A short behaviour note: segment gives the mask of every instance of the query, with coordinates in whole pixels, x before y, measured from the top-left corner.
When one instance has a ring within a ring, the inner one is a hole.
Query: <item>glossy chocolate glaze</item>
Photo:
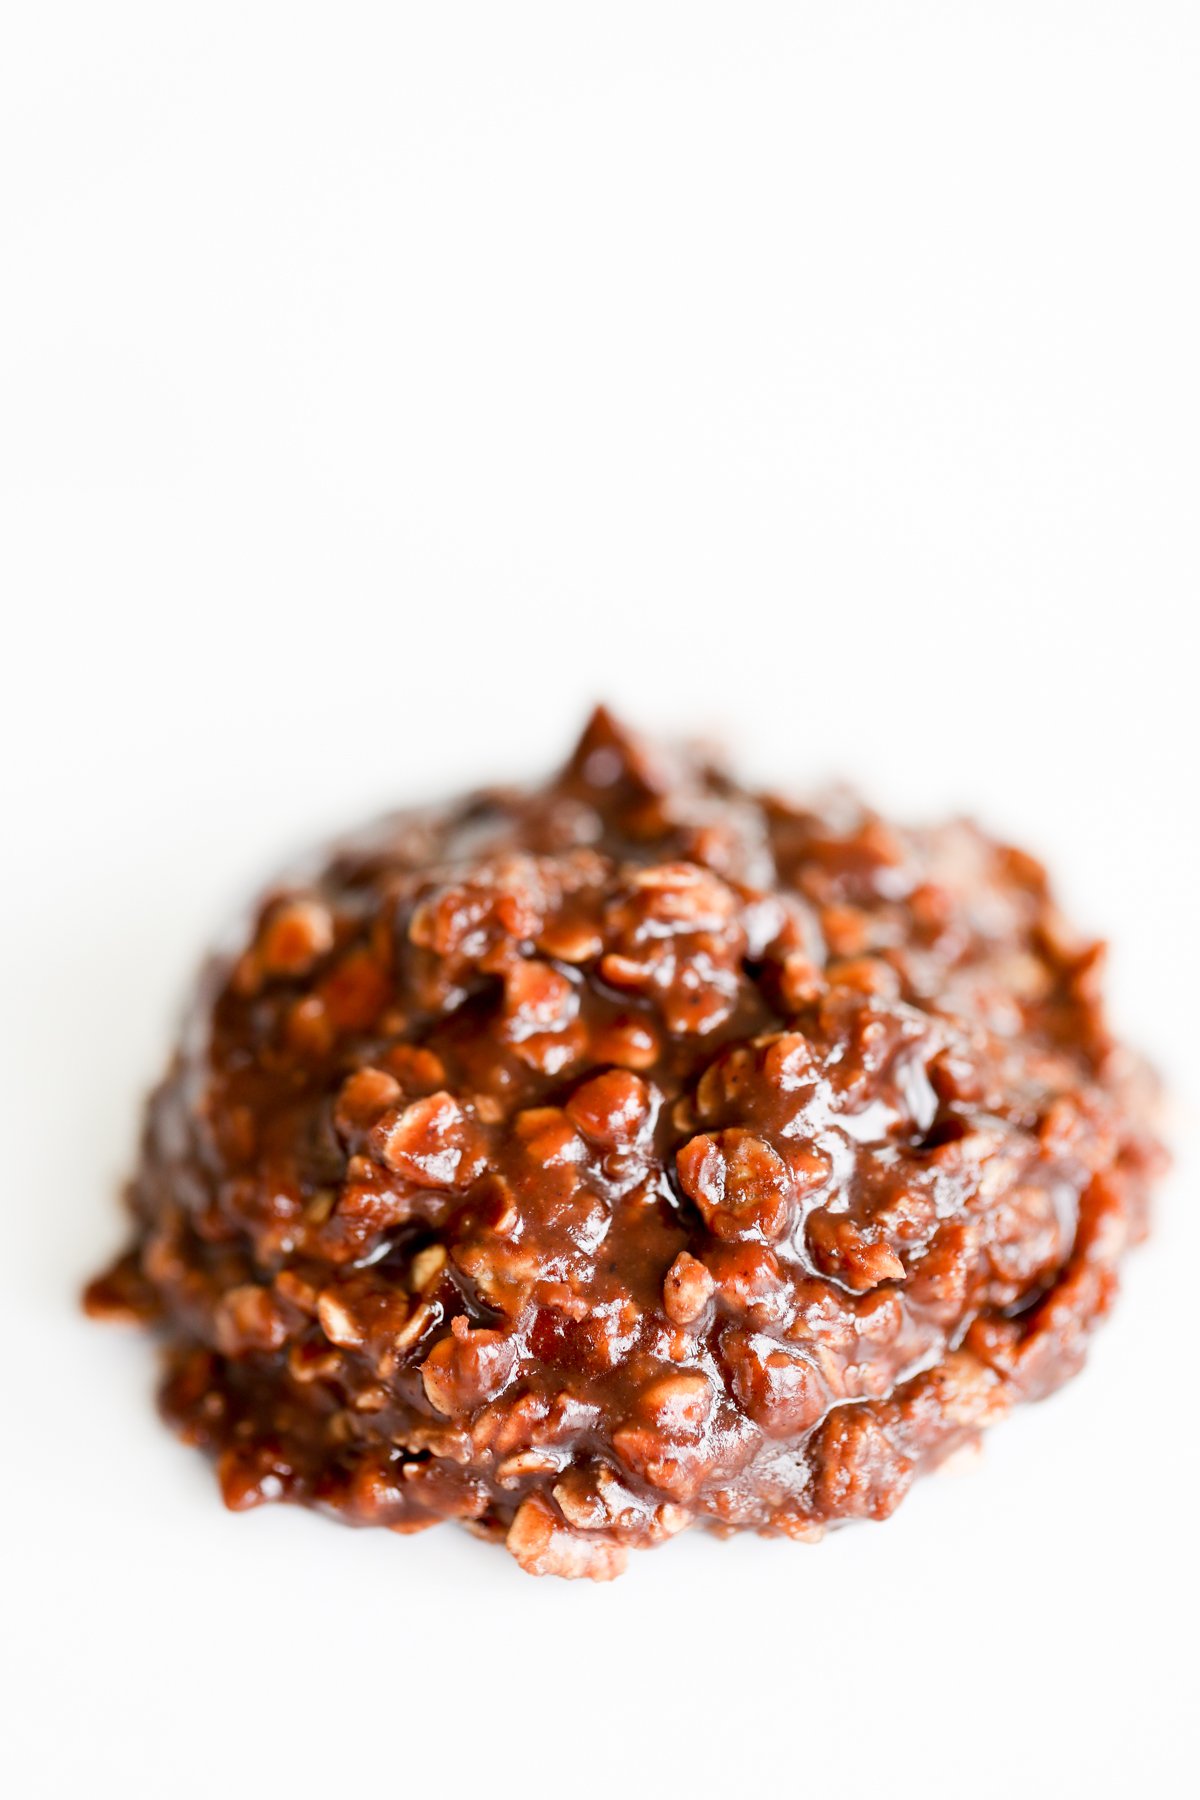
[[[214,1453],[229,1506],[291,1499],[406,1532],[452,1517],[504,1542],[526,1570],[603,1578],[620,1571],[627,1547],[656,1543],[691,1523],[814,1538],[830,1522],[889,1514],[918,1473],[1078,1368],[1092,1324],[1110,1307],[1121,1251],[1144,1230],[1147,1186],[1162,1156],[1146,1125],[1149,1083],[1106,1031],[1099,994],[1101,949],[1065,927],[1037,863],[965,824],[901,832],[845,795],[807,806],[748,791],[703,758],[657,754],[599,711],[563,773],[542,789],[480,793],[449,809],[398,816],[334,852],[319,875],[268,893],[238,951],[207,970],[174,1064],[150,1105],[141,1162],[131,1186],[135,1245],[88,1293],[91,1310],[155,1319],[166,1343],[165,1412],[187,1438]]]

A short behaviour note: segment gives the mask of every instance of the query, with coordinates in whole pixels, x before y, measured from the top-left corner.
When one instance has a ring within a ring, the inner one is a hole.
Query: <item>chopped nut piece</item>
[[[856,1291],[867,1291],[887,1281],[903,1281],[906,1273],[903,1261],[888,1243],[863,1231],[851,1219],[817,1211],[808,1220],[808,1241],[817,1266],[825,1273],[839,1278]]]
[[[342,1133],[348,1137],[355,1132],[368,1130],[390,1109],[396,1107],[401,1098],[401,1086],[393,1076],[378,1068],[366,1068],[357,1071],[347,1079],[339,1094],[335,1114],[335,1122]]]
[[[328,909],[319,902],[299,898],[277,904],[268,915],[258,941],[257,950],[260,966],[270,976],[299,976],[307,973],[316,961],[328,953],[334,942],[333,921]]]
[[[569,1579],[585,1578],[597,1581],[609,1580],[623,1572],[627,1559],[627,1550],[603,1538],[580,1535],[571,1531],[557,1518],[548,1502],[536,1495],[526,1499],[518,1510],[506,1537],[506,1547],[527,1573],[538,1575],[552,1574]]]
[[[465,1321],[456,1318],[454,1333],[437,1344],[422,1366],[424,1388],[430,1403],[442,1413],[452,1415],[471,1411],[503,1388],[514,1372],[518,1358],[517,1346],[512,1339],[497,1331],[465,1329]]]
[[[252,1283],[232,1288],[222,1296],[216,1308],[215,1321],[217,1343],[225,1354],[235,1356],[251,1351],[271,1351],[279,1349],[288,1339],[288,1325],[281,1308],[269,1289]]]
[[[566,1111],[573,1124],[593,1142],[606,1147],[615,1147],[635,1142],[649,1121],[651,1113],[651,1098],[645,1083],[629,1071],[614,1070],[593,1078],[577,1089],[567,1104]]]
[[[687,1252],[681,1252],[670,1268],[664,1281],[663,1304],[668,1317],[677,1324],[685,1325],[693,1322],[703,1314],[714,1291],[713,1278],[704,1264]]]
[[[466,1126],[463,1112],[454,1097],[443,1091],[415,1101],[390,1122],[386,1117],[375,1130],[375,1141],[380,1157],[390,1169],[420,1186],[441,1187],[454,1185],[459,1175],[465,1152]]]
[[[710,1136],[704,1135],[692,1139],[677,1154],[678,1177],[685,1192],[699,1207],[708,1225],[718,1237],[732,1238],[758,1232],[770,1240],[781,1236],[787,1225],[792,1189],[786,1165],[772,1147],[752,1134],[737,1128]]]

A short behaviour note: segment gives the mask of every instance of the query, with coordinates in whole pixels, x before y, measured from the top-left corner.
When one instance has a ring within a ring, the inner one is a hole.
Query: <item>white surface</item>
[[[0,591],[4,599],[2,987],[4,1450],[1,1776],[15,1797],[485,1792],[860,1795],[881,1758],[887,1796],[1194,1792],[1196,1056],[1197,245],[1199,14],[1191,4],[627,6],[8,5],[0,16]],[[801,782],[840,770],[910,817],[962,804],[1049,855],[1074,912],[1113,937],[1116,1013],[1165,1068],[1177,1098],[1180,1168],[1085,1377],[995,1435],[978,1476],[925,1483],[887,1526],[849,1531],[820,1547],[687,1539],[639,1560],[613,1588],[539,1583],[451,1528],[403,1541],[282,1510],[226,1516],[206,1465],[156,1424],[148,1346],[77,1317],[76,1288],[121,1235],[114,1194],[191,965],[231,904],[296,845],[394,800],[553,763],[596,694],[648,727],[725,729],[746,768]]]

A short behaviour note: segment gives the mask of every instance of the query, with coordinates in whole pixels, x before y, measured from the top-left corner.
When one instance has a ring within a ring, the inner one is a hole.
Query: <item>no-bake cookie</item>
[[[134,1246],[87,1294],[90,1310],[154,1320],[165,1344],[164,1412],[187,1439],[213,1453],[228,1506],[286,1499],[403,1532],[454,1519],[504,1544],[529,1572],[611,1577],[633,1547],[656,1544],[692,1524],[816,1539],[830,1523],[889,1514],[915,1478],[1022,1402],[1044,1396],[1079,1366],[1090,1330],[1112,1303],[1121,1253],[1144,1232],[1148,1185],[1160,1162],[1140,1067],[1109,1037],[1100,1003],[1101,947],[1073,933],[1055,908],[1040,864],[964,823],[902,831],[845,795],[807,805],[744,789],[704,757],[656,752],[599,711],[562,774],[534,791],[484,791],[448,808],[399,815],[332,851],[320,872],[270,891],[234,951],[207,968],[170,1071],[150,1103],[140,1164],[131,1184]]]

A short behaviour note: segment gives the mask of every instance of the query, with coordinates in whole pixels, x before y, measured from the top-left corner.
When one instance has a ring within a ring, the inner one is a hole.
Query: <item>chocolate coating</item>
[[[91,1310],[156,1319],[166,1343],[165,1412],[187,1438],[215,1453],[227,1505],[290,1499],[405,1532],[453,1517],[500,1539],[530,1572],[610,1577],[627,1553],[693,1523],[814,1538],[830,1522],[889,1514],[918,1473],[1078,1368],[1091,1326],[1111,1305],[1121,1251],[1144,1230],[1148,1184],[1162,1157],[1146,1122],[1149,1083],[1106,1031],[1098,992],[1102,950],[1064,926],[1037,863],[965,824],[901,832],[845,796],[810,807],[747,791],[700,758],[658,756],[599,711],[563,774],[535,792],[484,792],[446,810],[398,816],[335,851],[319,875],[267,894],[238,953],[209,967],[172,1067],[152,1101],[131,1199],[137,1230],[131,1251],[88,1291]]]

